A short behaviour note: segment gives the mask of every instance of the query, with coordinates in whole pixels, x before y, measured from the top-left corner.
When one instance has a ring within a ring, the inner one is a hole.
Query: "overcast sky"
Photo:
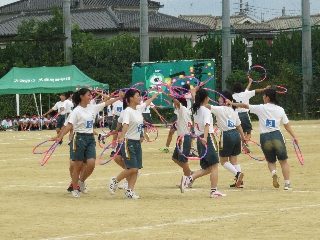
[[[191,14],[195,15],[198,14],[209,14],[217,16],[221,16],[222,8],[222,0],[153,0],[161,3],[164,7],[159,12],[175,16]],[[242,0],[245,9],[245,4],[248,3],[248,8],[249,10],[248,15],[255,18],[260,21],[262,17],[265,21],[275,17],[281,16],[282,8],[285,7],[286,15],[301,15],[301,0]],[[310,4],[311,14],[316,14],[320,13],[320,0],[310,0]],[[231,14],[234,14],[239,11],[239,6],[240,0],[230,0],[230,4]],[[17,0],[0,0],[0,6],[2,6],[10,3],[17,2]]]

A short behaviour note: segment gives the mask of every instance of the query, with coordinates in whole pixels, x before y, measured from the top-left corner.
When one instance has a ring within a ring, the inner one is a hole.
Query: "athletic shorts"
[[[241,126],[243,130],[243,132],[248,132],[252,131],[252,126],[249,114],[248,112],[241,112],[243,113],[238,113],[239,118],[241,122]]]
[[[142,114],[144,121],[149,122],[147,123],[152,124],[151,115],[150,113],[142,113]],[[146,127],[145,125],[144,127]]]
[[[234,130],[224,131],[222,132],[219,144],[219,156],[222,157],[238,156],[241,152],[241,138],[239,133],[237,129],[232,129]]]
[[[65,119],[65,115],[60,115],[57,117],[57,121],[56,128],[57,128],[61,129],[64,125],[66,117]]]
[[[116,129],[118,121],[119,116],[115,115],[111,126],[111,131],[114,131]],[[119,131],[121,131],[120,128]]]
[[[74,161],[82,161],[86,164],[87,160],[92,158],[96,159],[96,142],[93,133],[88,134],[84,133],[74,133],[73,137],[70,144],[70,158]]]
[[[281,132],[277,130],[272,132],[260,134],[260,142],[262,150],[265,156],[267,161],[272,163],[276,162],[276,159],[280,160],[284,160],[288,159],[285,143],[284,138]]]
[[[191,146],[192,139],[190,135],[185,135],[179,142],[179,148],[185,156],[188,156],[190,154]],[[172,159],[175,159],[179,161],[180,162],[188,162],[188,159],[181,154],[178,149],[177,144],[176,144],[172,157]],[[177,141],[179,138],[178,136]]]
[[[200,160],[200,165],[202,169],[206,169],[211,166],[215,164],[219,163],[219,160],[217,152],[217,143],[213,134],[211,132],[209,135],[208,133],[207,144],[207,152],[205,156]],[[198,153],[200,157],[204,155],[206,149],[202,142],[201,142],[199,138],[197,138],[197,147]],[[201,138],[205,137],[203,136],[205,135],[200,135]]]
[[[140,140],[125,139],[121,148],[121,152],[125,165],[127,169],[136,168],[142,169],[142,150]]]

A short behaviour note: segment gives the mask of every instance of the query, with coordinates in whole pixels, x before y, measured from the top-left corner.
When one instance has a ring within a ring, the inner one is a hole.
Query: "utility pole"
[[[68,65],[72,65],[72,55],[71,51],[72,47],[71,28],[71,23],[70,4],[70,0],[63,0],[63,14],[64,30],[64,34],[66,38],[65,43],[64,49],[65,61],[66,63],[67,61]]]
[[[231,48],[230,27],[230,0],[223,0],[222,3],[222,55],[222,90],[226,90],[226,80],[229,75],[230,75],[231,71]]]
[[[240,5],[239,3],[240,11],[240,15],[244,14],[243,13],[243,4],[242,0],[240,0]]]
[[[309,117],[308,116],[307,105],[307,97],[311,90],[313,80],[312,69],[312,56],[311,39],[311,35],[310,12],[310,1],[308,0],[302,0],[302,55],[302,68],[303,90],[303,113],[305,118]]]
[[[80,0],[80,9],[84,9],[84,5],[83,0]]]
[[[148,26],[148,0],[140,0],[140,62],[149,62],[149,45]]]

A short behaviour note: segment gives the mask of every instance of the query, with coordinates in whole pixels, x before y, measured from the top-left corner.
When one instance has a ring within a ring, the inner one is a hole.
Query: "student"
[[[216,116],[217,124],[221,132],[221,135],[219,145],[220,149],[219,150],[220,161],[222,166],[233,174],[234,174],[236,182],[229,187],[243,188],[243,182],[242,180],[244,175],[242,171],[241,172],[241,167],[237,160],[237,156],[241,153],[241,148],[242,142],[245,142],[245,137],[242,129],[240,120],[238,114],[235,110],[235,107],[227,106],[225,100],[222,96],[219,96],[218,102],[224,106],[217,106],[207,105],[211,112]],[[222,95],[226,97],[227,100],[233,101],[232,94],[227,91],[223,91]]]
[[[112,124],[113,118],[113,106],[111,105],[110,104],[107,108],[107,115],[106,113],[107,117],[107,124],[110,131],[111,131]]]
[[[278,105],[277,94],[274,89],[265,89],[263,96],[263,100],[264,104],[256,105],[252,105],[241,103],[234,103],[228,100],[226,101],[230,104],[234,106],[249,109],[253,113],[257,115],[259,119],[260,133],[260,142],[262,150],[268,163],[268,168],[271,173],[273,181],[273,185],[275,188],[279,188],[279,180],[276,169],[276,160],[278,159],[281,167],[284,179],[284,190],[291,190],[290,179],[290,173],[289,166],[287,160],[288,158],[284,138],[280,130],[280,123],[283,123],[284,127],[287,131],[292,137],[295,143],[298,144],[298,141],[295,136],[289,124],[289,121],[287,117],[283,108]]]
[[[119,138],[119,142],[123,144],[121,148],[122,157],[123,157],[126,169],[125,169],[116,177],[110,179],[109,191],[111,195],[114,195],[118,184],[122,179],[127,178],[128,180],[128,188],[125,194],[125,198],[136,199],[140,198],[138,197],[133,190],[137,179],[138,170],[142,168],[142,151],[141,147],[140,136],[142,131],[143,121],[142,113],[145,107],[150,105],[150,103],[159,95],[156,93],[149,99],[140,105],[140,100],[141,100],[139,91],[134,89],[129,89],[125,94],[123,102],[123,108],[125,112],[123,113],[122,128],[122,132]]]
[[[43,119],[43,129],[50,130],[53,128],[52,125],[52,118],[50,114],[47,114]]]
[[[179,143],[181,150],[185,156],[188,156],[190,152],[192,140],[192,138],[190,134],[191,130],[192,123],[191,116],[191,110],[187,108],[187,100],[184,98],[179,98],[175,99],[172,95],[168,95],[173,101],[176,110],[177,120],[177,124],[176,124],[178,139],[179,139],[181,135],[185,135],[180,141]],[[184,157],[179,151],[177,146],[176,146],[173,153],[172,158],[173,161],[183,169],[183,172],[185,176],[190,176],[191,172],[188,162],[188,158]],[[184,189],[179,186],[179,188],[183,191]]]
[[[250,77],[248,78],[249,82],[247,87],[244,91],[242,84],[238,82],[234,83],[233,86],[233,96],[232,94],[233,99],[239,103],[249,104],[249,99],[253,97],[257,93],[262,92],[266,89],[257,89],[250,91],[249,91],[251,84],[253,80]],[[236,113],[237,111],[241,122],[241,126],[245,134],[245,138],[246,140],[250,140],[251,136],[252,126],[249,114],[249,110],[244,108],[236,108]],[[249,152],[251,150],[247,149],[248,153]]]
[[[12,121],[10,117],[8,116],[2,121],[1,125],[3,130],[12,131]]]
[[[36,117],[38,116],[34,114],[32,118],[30,120],[30,124],[28,129],[27,129],[28,131],[33,130],[40,130],[40,121],[38,117]]]
[[[20,131],[25,131],[28,127],[29,129],[30,120],[27,116],[27,114],[25,114],[22,116],[24,117],[19,120],[19,125]]]
[[[61,93],[60,96],[60,101],[56,102],[56,104],[48,111],[42,115],[42,119],[43,118],[48,114],[54,111],[58,111],[59,114],[57,118],[56,129],[57,134],[59,134],[60,131],[64,124],[65,120],[65,116],[66,112],[65,107],[66,94],[65,93]]]
[[[223,197],[227,195],[222,193],[217,189],[218,177],[218,165],[219,161],[217,153],[216,141],[213,134],[213,120],[211,112],[206,106],[208,104],[209,98],[207,91],[203,89],[199,89],[196,93],[197,88],[193,88],[191,92],[195,100],[195,101],[192,107],[192,110],[194,118],[194,126],[195,134],[201,137],[201,141],[198,137],[197,140],[197,147],[199,156],[203,156],[205,151],[205,145],[207,145],[207,153],[200,161],[201,169],[196,171],[192,174],[190,176],[186,175],[182,176],[180,188],[182,193],[183,193],[188,184],[198,178],[209,174],[210,178],[211,186],[210,197]]]
[[[70,116],[67,126],[64,127],[59,135],[56,139],[56,141],[61,141],[64,135],[68,133],[73,127],[74,133],[73,138],[70,144],[71,158],[74,163],[74,168],[72,174],[72,182],[73,186],[72,197],[80,197],[79,191],[77,189],[78,182],[79,182],[81,193],[87,193],[85,181],[92,173],[95,167],[96,153],[96,148],[95,150],[96,142],[94,137],[93,124],[94,126],[95,117],[99,111],[102,111],[104,107],[111,104],[120,98],[117,98],[110,100],[94,105],[89,105],[91,98],[91,94],[90,90],[86,88],[81,88],[78,92],[74,93],[73,100],[74,104],[77,106]],[[81,177],[80,174],[82,167],[86,164],[87,165],[83,174]],[[120,93],[119,95],[121,98],[122,96]],[[80,176],[80,181],[79,181],[79,176]]]

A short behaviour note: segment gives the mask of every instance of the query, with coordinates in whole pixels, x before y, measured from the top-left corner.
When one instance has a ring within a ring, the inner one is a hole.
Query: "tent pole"
[[[19,94],[16,94],[16,111],[17,115],[15,116],[20,116],[20,109],[19,98]]]
[[[42,97],[41,92],[39,97],[40,101],[40,115],[42,118]],[[43,121],[44,120],[40,119],[40,123],[41,129],[42,130],[43,125]]]
[[[35,94],[33,94],[34,99],[37,111],[37,113],[40,119],[40,115],[38,105],[36,99]],[[41,119],[38,120],[41,122]]]

